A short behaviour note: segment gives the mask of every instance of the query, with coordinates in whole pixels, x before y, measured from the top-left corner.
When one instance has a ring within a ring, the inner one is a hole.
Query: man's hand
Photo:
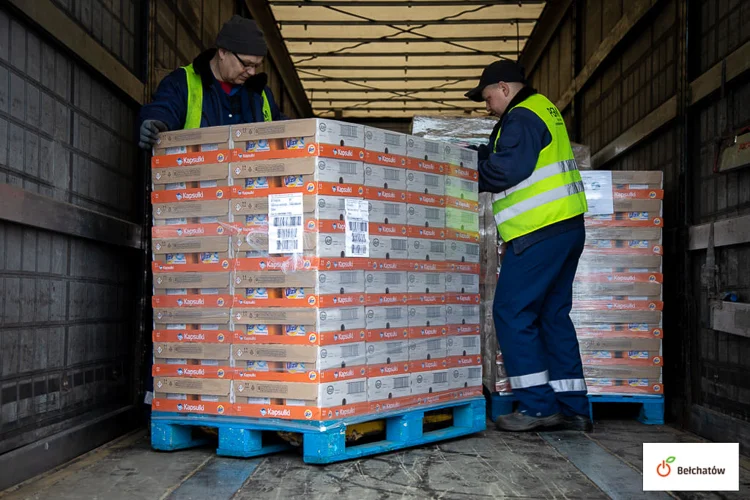
[[[156,120],[144,120],[144,121],[140,129],[140,138],[139,147],[145,150],[151,149],[157,140],[158,133],[167,131],[168,129],[167,125],[160,121]]]
[[[479,161],[483,161],[488,159],[490,155],[490,150],[488,146],[484,144],[483,144],[479,146],[477,150],[478,154],[478,159]]]

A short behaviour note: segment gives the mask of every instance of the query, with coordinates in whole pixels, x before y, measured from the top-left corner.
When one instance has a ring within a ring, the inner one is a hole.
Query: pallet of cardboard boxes
[[[205,415],[268,419],[322,421],[381,414],[482,396],[481,353],[480,349],[478,197],[476,153],[443,143],[332,120],[310,119],[162,133],[152,158],[154,358],[154,413],[168,415]]]

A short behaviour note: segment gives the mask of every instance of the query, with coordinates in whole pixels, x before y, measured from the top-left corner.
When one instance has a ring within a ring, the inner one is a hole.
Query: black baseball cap
[[[502,82],[519,82],[527,85],[524,72],[524,68],[519,64],[510,60],[500,60],[492,63],[483,70],[478,86],[466,93],[466,97],[476,102],[483,102],[482,93],[485,87]]]

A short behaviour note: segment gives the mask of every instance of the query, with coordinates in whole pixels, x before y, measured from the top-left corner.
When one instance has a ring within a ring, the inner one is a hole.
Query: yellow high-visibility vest
[[[583,214],[588,210],[582,179],[576,163],[565,125],[560,112],[552,102],[541,94],[534,94],[512,108],[523,107],[535,113],[546,124],[552,139],[549,145],[541,150],[534,170],[530,177],[518,184],[502,192],[493,195],[493,212],[498,231],[503,241],[509,241],[555,223]],[[492,151],[496,153],[500,132],[499,130]]]
[[[184,67],[186,76],[188,92],[186,120],[183,129],[190,129],[200,128],[202,114],[203,92],[203,88],[201,78],[199,74],[195,72],[192,64]],[[263,120],[266,122],[272,121],[272,115],[269,102],[265,90],[262,93],[263,104],[262,107]]]

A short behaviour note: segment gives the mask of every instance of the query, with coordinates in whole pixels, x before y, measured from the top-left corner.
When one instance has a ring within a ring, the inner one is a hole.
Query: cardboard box
[[[235,307],[232,312],[234,325],[310,325],[315,332],[332,332],[364,329],[365,323],[364,308],[357,306],[349,307],[327,308],[322,309],[310,308],[289,308],[271,307],[267,308],[257,307],[248,308],[242,307]]]
[[[216,396],[220,398],[224,398],[228,401],[230,397],[232,380],[223,379],[183,378],[177,377],[154,377],[154,390],[158,393],[187,395],[210,396]]]
[[[171,360],[226,360],[228,366],[231,358],[231,348],[230,344],[216,343],[184,342],[154,342],[153,347],[154,357],[158,359]]]
[[[397,304],[390,305],[365,306],[366,326],[368,330],[382,329],[403,328],[408,327],[408,309],[406,305]]]
[[[479,232],[479,214],[475,212],[454,208],[449,206],[445,210],[445,227],[457,231],[477,233]]]
[[[434,293],[443,294],[446,290],[446,281],[447,275],[442,269],[434,272],[412,272],[408,273],[408,293],[413,294],[436,294]]]
[[[407,223],[411,226],[438,228],[444,228],[446,221],[446,212],[444,207],[445,201],[443,197],[429,194],[407,193]]]
[[[175,267],[189,267],[187,266],[180,266],[162,265],[158,263],[153,263],[154,268],[153,279],[154,295],[233,295],[233,289],[231,285],[231,271],[213,272],[159,272],[158,268],[167,269]],[[214,264],[202,265],[198,264],[196,267],[205,266],[213,269]]]
[[[482,373],[481,356],[469,356],[448,358],[450,386],[451,389],[459,389],[473,387],[480,387],[482,384]]]
[[[620,255],[616,256],[584,252],[579,261],[579,274],[585,273],[637,272],[647,272],[660,273],[662,264],[662,257],[658,255]]]
[[[158,134],[156,145],[153,149],[153,157],[158,156],[180,154],[192,152],[209,152],[219,150],[226,150],[231,148],[230,137],[230,126],[217,126],[196,129],[180,130],[165,132]]]
[[[588,297],[609,297],[622,296],[641,297],[645,300],[660,300],[662,293],[662,285],[658,283],[627,283],[623,282],[603,283],[598,283],[574,281],[573,290],[574,298],[580,299]]]
[[[449,369],[447,365],[447,359],[440,359],[426,360],[410,362],[411,382],[412,394],[425,394],[441,392],[450,389]]]
[[[378,271],[366,271],[364,276],[365,282],[365,292],[369,294],[390,294],[388,293],[402,294],[408,292],[408,273],[405,271]],[[399,261],[391,261],[395,263]]]
[[[444,148],[444,161],[449,164],[476,171],[478,168],[478,152],[471,149],[460,147],[453,144],[445,143]]]
[[[225,187],[229,185],[229,163],[214,164],[179,167],[152,168],[152,184],[154,190],[175,190],[193,188],[208,188]]]
[[[644,366],[663,366],[663,359],[660,351],[609,351],[601,350],[599,351],[581,351],[581,357],[584,365],[621,365]]]
[[[432,194],[441,196],[445,195],[446,183],[444,175],[414,170],[408,170],[406,173],[406,190],[410,192],[417,193]]]
[[[407,205],[403,203],[374,200],[368,200],[369,208],[369,223],[383,224],[406,225],[407,221]]]
[[[399,363],[374,366],[368,367],[368,401],[378,401],[406,397],[411,395],[411,381],[408,363]]]
[[[368,151],[386,153],[396,155],[406,156],[407,148],[407,138],[406,134],[397,133],[377,128],[365,126],[364,131],[365,137],[364,146]]]
[[[344,184],[362,185],[364,181],[364,163],[358,160],[335,159],[320,157],[304,157],[300,158],[289,158],[262,160],[241,160],[237,158],[233,161],[231,171],[236,184],[250,188],[244,179],[266,179],[267,186],[285,186],[289,187],[303,185],[303,180],[308,180]],[[279,183],[269,182],[268,178],[277,178]]]
[[[406,155],[411,158],[439,162],[444,162],[444,144],[437,141],[429,140],[420,137],[408,135],[407,138],[407,146]]]
[[[479,265],[472,263],[446,263],[448,266],[446,276],[446,292],[461,294],[479,294]]]
[[[246,259],[237,259],[232,276],[232,282],[238,289],[249,288],[288,289],[302,289],[306,295],[331,295],[361,293],[365,293],[364,268],[366,264],[356,259],[330,259],[301,258],[301,262],[291,261],[284,256],[272,258]],[[324,269],[313,269],[312,266],[319,266]]]
[[[587,378],[586,383],[589,394],[646,394],[650,395],[663,394],[664,388],[660,380],[640,379],[632,379],[622,380],[606,378],[607,379],[593,379]]]
[[[228,188],[200,188],[198,189],[189,189],[152,192],[152,208],[154,225],[174,225],[224,223],[230,223],[229,200]]]
[[[381,340],[366,343],[367,355],[367,365],[377,365],[403,362],[409,360],[409,342],[408,338],[403,338],[396,335],[395,340]]]
[[[610,227],[605,226],[601,227],[595,227],[587,229],[586,234],[586,241],[595,240],[617,240],[630,241],[635,240],[640,241],[642,240],[660,242],[662,241],[662,229],[658,227]]]
[[[168,330],[167,325],[174,325],[173,328],[186,329],[200,329],[190,325],[216,325],[216,330],[229,330],[230,310],[234,297],[230,295],[202,295],[184,296],[158,295],[152,297],[152,303],[155,327],[156,330]]]
[[[405,191],[407,186],[407,172],[404,168],[365,163],[364,166],[364,184],[369,187]]]
[[[451,325],[460,325],[464,324],[471,325],[477,325],[481,323],[480,318],[479,295],[470,295],[446,294],[446,324]]]
[[[355,148],[364,148],[364,127],[360,125],[325,119],[302,119],[273,122],[244,124],[232,126],[231,133],[235,146],[248,151],[262,151],[267,148],[274,149],[302,149],[312,143],[345,146]]]
[[[661,311],[600,311],[572,311],[570,316],[576,327],[585,327],[589,325],[606,324],[631,324],[662,325],[662,315]]]
[[[444,326],[446,323],[446,308],[444,304],[440,303],[424,305],[409,305],[408,309],[409,319],[408,327],[437,326]]]
[[[266,344],[232,344],[232,351],[233,359],[237,364],[249,361],[312,363],[319,370],[326,370],[351,366],[366,365],[365,342],[354,342],[349,344],[321,346],[300,345]],[[304,398],[296,398],[292,399],[306,399]]]
[[[152,251],[154,261],[172,265],[187,264],[217,264],[224,259],[231,258],[231,240],[229,236],[190,237],[160,238],[152,237]]]
[[[410,361],[442,359],[447,357],[447,341],[445,336],[439,336],[441,337],[418,339],[411,338],[409,341],[409,357]]]
[[[445,231],[438,228],[434,228],[409,226],[408,251],[408,257],[410,260],[443,262],[445,259]]]
[[[596,378],[600,379],[609,378],[616,380],[639,379],[649,379],[662,381],[662,366],[640,366],[618,365],[584,365],[583,369],[585,378]]]
[[[318,407],[325,408],[364,402],[367,400],[366,378],[318,383],[270,381],[237,381],[235,393],[248,397],[265,397],[275,399],[297,400],[309,402],[315,402]]]
[[[408,259],[408,246],[407,227],[405,226],[382,224],[369,224],[370,238],[370,246],[369,250],[371,259]]]
[[[447,336],[447,357],[460,356],[473,356],[481,354],[481,335],[463,335],[459,336]]]
[[[478,202],[479,198],[478,182],[459,177],[449,176],[445,176],[445,195],[450,197]]]

